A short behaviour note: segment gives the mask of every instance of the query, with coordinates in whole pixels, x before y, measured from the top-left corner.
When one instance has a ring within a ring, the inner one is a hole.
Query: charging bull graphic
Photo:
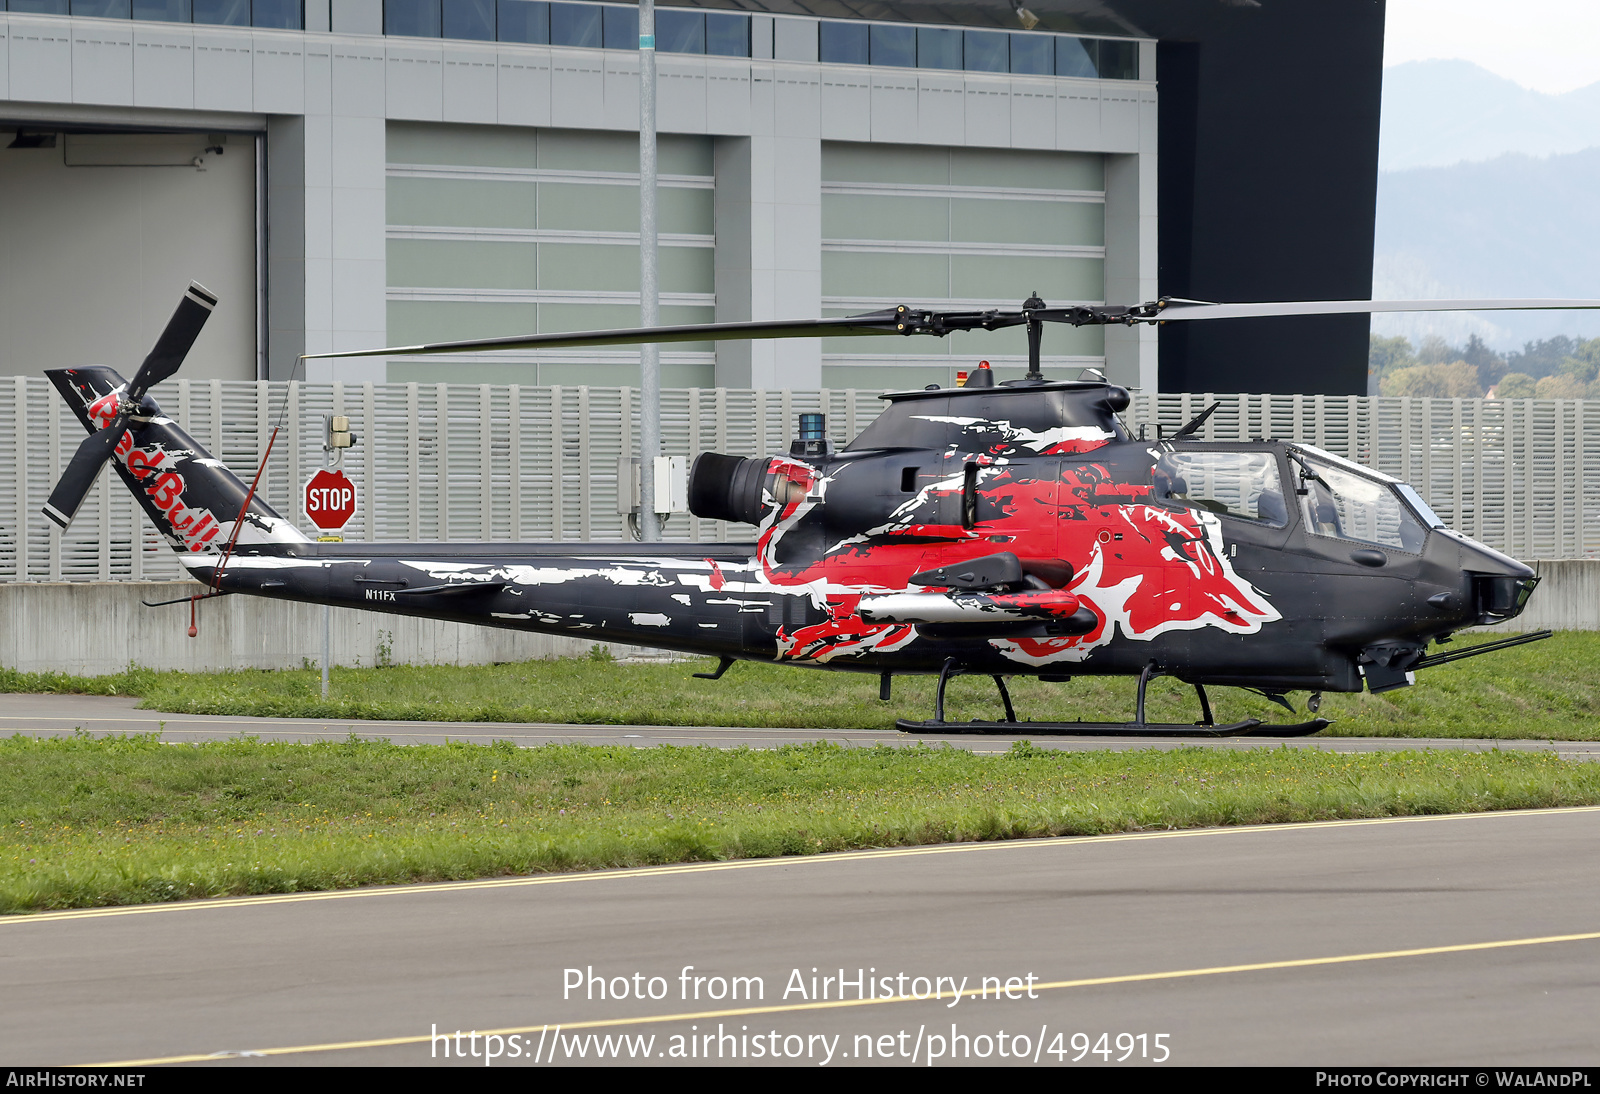
[[[914,573],[993,553],[992,535],[1003,528],[1020,530],[1006,539],[1014,554],[1064,558],[1075,575],[1064,589],[1073,596],[1068,616],[1085,607],[1096,616],[1096,625],[1085,633],[1055,638],[990,639],[989,644],[1007,658],[1034,666],[1080,660],[1116,635],[1148,641],[1169,630],[1213,626],[1236,633],[1252,633],[1281,616],[1262,595],[1236,573],[1224,555],[1220,519],[1205,511],[1172,511],[1149,505],[1150,484],[1118,483],[1105,464],[1049,462],[1056,478],[1039,478],[1037,466],[1011,464],[993,447],[983,454],[945,453],[957,468],[896,507],[882,524],[832,543],[813,560],[801,566],[788,551],[785,563],[777,562],[785,537],[803,535],[802,525],[812,513],[825,513],[828,482],[817,469],[795,460],[775,459],[770,464],[772,503],[757,540],[763,576],[777,586],[805,585],[826,603],[827,620],[779,636],[779,659],[824,661],[905,646],[916,634],[904,625],[867,622],[858,610],[863,592],[904,589]],[[961,512],[964,458],[973,460],[977,511],[985,516],[968,527],[947,515]],[[1032,617],[1013,593],[1009,602],[989,605],[990,614],[1009,622]],[[1081,429],[1070,447],[1083,453],[1108,443],[1104,436],[1090,444]],[[929,601],[928,613],[949,597],[932,590],[908,595]],[[1046,436],[1039,445],[1060,448],[1063,442]],[[973,429],[973,418],[956,420],[964,432]],[[997,424],[1010,437],[1016,432],[1005,422]],[[906,551],[909,542],[925,545],[921,551]]]

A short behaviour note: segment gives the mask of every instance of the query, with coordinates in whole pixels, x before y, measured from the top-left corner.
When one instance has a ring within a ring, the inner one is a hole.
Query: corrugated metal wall
[[[345,536],[365,540],[620,540],[627,536],[625,517],[616,513],[617,458],[636,453],[638,394],[636,388],[418,384],[302,384],[180,380],[157,386],[153,395],[165,410],[246,481],[253,475],[278,419],[285,423],[260,488],[273,507],[299,521],[300,486],[322,463],[322,415],[347,413],[361,442],[344,457],[344,470],[359,485],[359,508]],[[1173,432],[1216,399],[1224,404],[1200,433],[1215,440],[1267,437],[1303,440],[1411,482],[1452,527],[1520,558],[1600,557],[1600,440],[1600,401],[1392,399],[1358,397],[1138,394],[1126,417],[1134,430]],[[84,432],[46,380],[7,376],[0,385],[0,581],[155,580],[180,577],[177,565],[114,475],[101,475],[68,534],[61,536],[38,512]],[[663,392],[663,433],[666,452],[692,456],[704,451],[756,456],[785,451],[801,411],[826,412],[830,435],[842,446],[876,416],[881,405],[874,390],[770,391],[692,388]],[[676,540],[744,539],[751,530],[681,515],[668,522],[666,538]]]

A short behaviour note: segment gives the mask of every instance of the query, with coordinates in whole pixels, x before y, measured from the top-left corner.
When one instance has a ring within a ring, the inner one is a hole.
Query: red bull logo
[[[114,450],[114,457],[128,472],[165,519],[171,534],[182,539],[184,546],[191,552],[204,551],[221,533],[221,524],[211,511],[189,507],[184,501],[186,484],[183,476],[175,470],[178,461],[169,453],[157,447],[138,447],[131,431],[124,431]],[[97,399],[88,406],[87,414],[98,429],[109,426],[118,413],[121,388]]]

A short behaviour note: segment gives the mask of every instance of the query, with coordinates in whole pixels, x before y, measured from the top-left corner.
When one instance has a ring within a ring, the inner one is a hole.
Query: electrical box
[[[324,449],[330,451],[352,448],[357,439],[350,429],[350,421],[348,415],[328,415],[324,417],[325,429]]]
[[[688,508],[688,459],[684,456],[658,456],[653,459],[655,507],[658,514],[686,512]],[[640,511],[641,501],[640,469],[641,457],[620,457],[618,463],[618,478],[617,513],[632,514]]]

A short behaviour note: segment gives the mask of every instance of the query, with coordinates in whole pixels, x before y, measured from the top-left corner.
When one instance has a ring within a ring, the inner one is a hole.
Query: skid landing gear
[[[950,678],[967,673],[951,658],[942,666],[938,681],[933,720],[927,721],[897,720],[896,727],[905,732],[956,732],[976,734],[1016,734],[1106,736],[1205,737],[1257,736],[1268,737],[1306,736],[1332,724],[1328,719],[1317,718],[1307,722],[1290,725],[1268,724],[1254,718],[1220,725],[1216,723],[1203,684],[1194,684],[1201,710],[1201,720],[1193,723],[1151,723],[1146,720],[1146,695],[1149,681],[1165,674],[1153,662],[1145,667],[1138,680],[1135,720],[1126,723],[1025,721],[1017,719],[1003,676],[992,674],[1005,709],[1006,721],[948,722],[944,720],[945,694]]]

